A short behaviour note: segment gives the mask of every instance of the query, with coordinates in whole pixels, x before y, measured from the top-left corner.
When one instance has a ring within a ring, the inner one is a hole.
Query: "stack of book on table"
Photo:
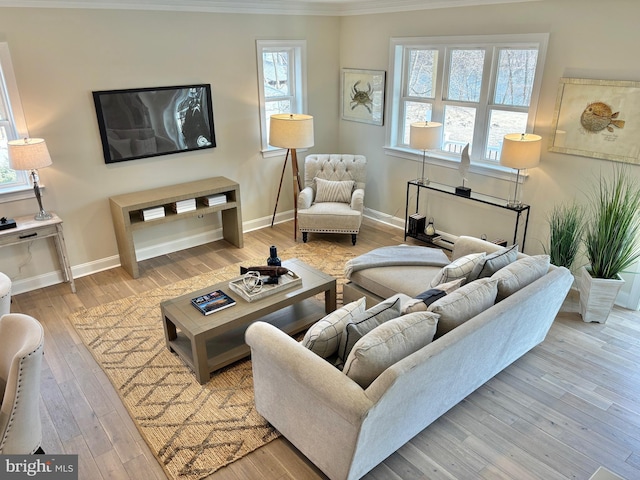
[[[194,210],[196,209],[196,202],[195,198],[190,198],[192,199],[187,199],[179,201],[172,203],[172,208],[175,213],[182,213]]]
[[[141,215],[143,220],[146,221],[164,217],[165,213],[164,206],[157,206],[159,207],[154,207],[141,210]]]
[[[204,198],[204,204],[208,206],[211,206],[223,204],[227,202],[226,195],[224,194],[213,194],[215,195],[211,195]]]

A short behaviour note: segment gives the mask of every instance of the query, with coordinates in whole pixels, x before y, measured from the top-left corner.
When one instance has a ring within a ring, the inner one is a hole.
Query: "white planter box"
[[[592,322],[605,323],[612,309],[617,296],[621,288],[625,283],[623,279],[618,276],[618,279],[606,279],[592,278],[585,267],[580,268],[580,312],[584,322]]]

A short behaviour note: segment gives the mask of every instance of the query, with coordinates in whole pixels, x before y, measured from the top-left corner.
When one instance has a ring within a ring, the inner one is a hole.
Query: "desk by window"
[[[48,238],[52,237],[54,239],[59,261],[65,281],[70,283],[71,290],[74,294],[76,290],[70,266],[62,229],[63,220],[54,213],[50,212],[52,216],[51,219],[40,221],[35,220],[33,215],[14,218],[17,227],[0,231],[0,247],[28,242],[43,238]]]
[[[525,221],[522,239],[519,250],[523,252],[524,250],[529,218],[530,210],[530,206],[525,204],[515,207],[509,205],[507,200],[472,191],[470,197],[459,195],[455,193],[455,187],[430,181],[426,184],[421,183],[420,180],[409,180],[407,184],[405,216],[405,233],[404,238],[411,237],[428,243],[432,243],[430,238],[422,232],[417,234],[409,233],[408,228],[409,214],[409,201],[411,188],[416,188],[416,206],[415,211],[418,213],[420,193],[421,189],[424,189],[454,196],[459,199],[482,203],[498,208],[506,209],[513,212],[516,216],[514,229],[513,244],[517,243],[518,233],[521,216],[525,213]]]

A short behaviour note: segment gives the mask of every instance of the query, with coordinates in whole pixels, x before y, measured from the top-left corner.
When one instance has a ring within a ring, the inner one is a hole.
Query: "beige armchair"
[[[351,234],[354,246],[361,226],[364,206],[364,192],[366,180],[366,158],[361,155],[339,154],[317,154],[307,156],[305,160],[304,177],[304,188],[298,196],[298,228],[302,234],[303,242],[307,242],[308,232],[319,233],[336,233]]]
[[[38,321],[27,315],[14,313],[0,316],[0,455],[42,453],[41,445],[42,435],[39,406],[41,370],[44,340],[44,329]]]

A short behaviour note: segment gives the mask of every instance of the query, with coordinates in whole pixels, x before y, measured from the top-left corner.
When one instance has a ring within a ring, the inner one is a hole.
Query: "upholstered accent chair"
[[[40,394],[40,385],[44,340],[44,331],[42,325],[33,317],[22,314],[15,313],[3,315],[0,320],[0,455],[44,453],[41,448],[42,434],[39,406]]]
[[[354,246],[361,226],[364,206],[364,192],[366,180],[366,158],[362,155],[340,154],[315,154],[306,157],[304,167],[304,187],[298,197],[298,228],[302,234],[303,242],[307,241],[308,233],[334,233],[351,234]]]

